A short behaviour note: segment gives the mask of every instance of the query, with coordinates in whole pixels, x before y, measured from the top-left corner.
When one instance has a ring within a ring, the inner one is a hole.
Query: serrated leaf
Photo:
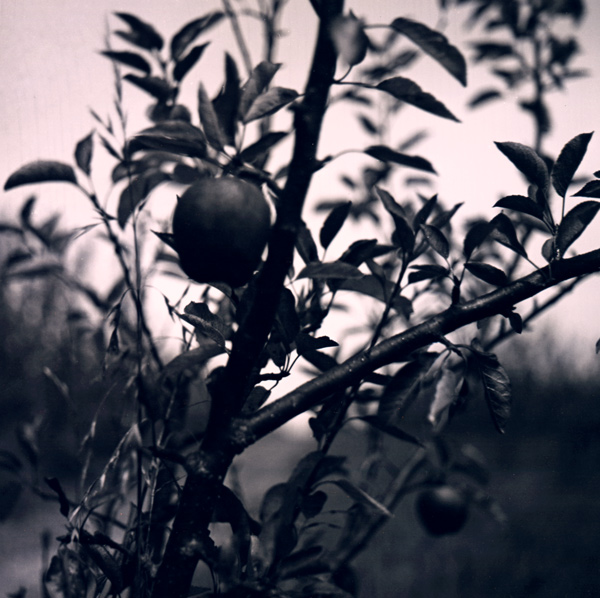
[[[449,256],[450,248],[449,243],[442,231],[433,225],[421,224],[421,229],[429,245],[441,256],[446,260]]]
[[[223,12],[219,11],[214,11],[203,16],[188,23],[179,30],[173,37],[170,44],[170,50],[172,59],[176,61],[183,55],[188,46],[202,33],[206,31],[211,27],[215,25],[225,16]]]
[[[76,185],[77,181],[75,173],[71,166],[57,161],[41,160],[26,164],[10,175],[4,186],[4,190],[8,190],[22,185],[49,182],[68,182]]]
[[[429,161],[419,156],[412,156],[398,152],[386,146],[380,145],[370,146],[363,150],[366,154],[379,160],[386,163],[394,163],[400,165],[435,174],[437,174],[435,170]]]
[[[332,262],[323,262],[311,263],[301,270],[296,279],[309,278],[319,280],[338,279],[361,278],[365,275],[359,269],[345,262],[339,261]]]
[[[465,262],[465,267],[471,274],[489,284],[496,286],[505,286],[509,282],[505,273],[500,269],[488,264],[480,262]]]
[[[274,146],[290,134],[287,132],[277,131],[272,131],[267,133],[254,143],[243,149],[240,153],[239,158],[244,162],[252,164],[257,161],[261,162]]]
[[[581,197],[600,198],[600,180],[593,180],[585,184],[586,185],[573,195],[576,197]]]
[[[543,209],[541,208],[539,204],[528,197],[519,195],[511,195],[502,198],[494,204],[494,207],[498,207],[515,211],[527,214],[535,218],[543,221],[544,215]]]
[[[226,143],[226,139],[221,127],[218,117],[202,83],[200,83],[198,91],[199,115],[202,126],[208,142],[213,148],[219,151],[223,150]]]
[[[272,79],[281,66],[281,64],[271,63],[267,61],[263,61],[255,67],[246,83],[242,86],[240,102],[240,113],[243,119],[252,105],[259,95],[263,93],[270,83]]]
[[[565,252],[572,244],[584,231],[594,218],[600,208],[600,202],[592,201],[584,201],[571,209],[565,216],[558,227],[555,242],[555,248],[559,257],[564,257]]]
[[[405,216],[404,210],[387,191],[379,187],[373,187],[373,192],[381,201],[388,212],[393,218],[395,225],[395,230],[392,236],[392,240],[397,247],[400,248],[405,255],[411,255],[414,248],[415,239],[415,235]]]
[[[498,148],[516,167],[526,178],[529,182],[545,192],[549,189],[549,175],[547,165],[540,156],[531,148],[525,145],[514,142],[494,142]]]
[[[415,231],[415,235],[419,231],[422,224],[425,224],[431,215],[438,202],[438,196],[439,195],[435,194],[425,202],[415,215],[413,221],[413,230]]]
[[[241,121],[245,124],[253,121],[273,114],[292,102],[300,95],[293,89],[278,87],[274,87],[259,95],[251,105]]]
[[[77,166],[87,175],[89,176],[91,172],[91,161],[93,153],[93,138],[94,132],[91,132],[90,134],[77,143],[74,154]]]
[[[212,340],[220,347],[225,349],[226,343],[227,327],[222,319],[217,315],[212,313],[209,307],[204,303],[191,302],[184,309],[184,313],[179,314],[180,318],[194,326],[196,333],[206,337]]]
[[[551,177],[554,188],[560,197],[564,197],[571,182],[587,150],[588,145],[593,133],[585,133],[576,136],[572,139],[564,146],[552,168]]]
[[[478,222],[468,230],[463,243],[463,253],[466,259],[468,260],[476,249],[484,242],[491,232],[492,228],[491,224],[487,222]]]
[[[412,435],[404,431],[395,425],[387,423],[378,416],[375,415],[371,416],[365,416],[357,418],[367,423],[377,429],[395,438],[418,446],[422,446],[422,442]]]
[[[434,397],[429,409],[428,418],[433,427],[437,426],[457,399],[464,379],[462,368],[456,368],[446,359],[436,379]]]
[[[151,70],[150,64],[140,55],[136,53],[127,51],[113,51],[108,50],[100,52],[102,55],[107,57],[110,59],[120,63],[137,69],[148,75],[150,74]]]
[[[134,15],[128,13],[116,12],[115,15],[129,25],[131,29],[131,34],[126,36],[120,34],[125,32],[114,32],[137,46],[150,50],[160,50],[163,45],[163,40],[161,35],[155,30],[153,26],[143,21]]]
[[[332,209],[325,220],[321,229],[320,230],[319,238],[321,245],[324,249],[327,249],[345,222],[349,214],[352,204],[351,200],[346,203],[339,205]]]
[[[429,28],[423,24],[406,18],[397,18],[391,23],[391,27],[399,33],[407,37],[435,60],[443,67],[464,86],[466,86],[467,80],[467,69],[465,59],[459,50],[448,42],[447,38],[442,34]]]
[[[510,416],[512,400],[510,380],[504,369],[500,364],[496,356],[493,354],[473,349],[472,354],[476,362],[484,388],[485,398],[494,424],[496,428],[500,433],[504,433],[506,424]]]
[[[337,486],[351,498],[356,502],[375,510],[388,517],[393,517],[392,513],[381,503],[353,484],[353,483],[346,479],[339,479],[337,480],[327,480],[323,483],[333,484]]]
[[[160,77],[150,76],[143,77],[132,74],[128,74],[123,77],[123,79],[133,84],[161,102],[165,102],[171,98],[173,94],[173,90],[169,83]]]
[[[187,55],[177,61],[173,70],[173,76],[176,81],[180,82],[201,57],[209,43],[194,46]]]
[[[399,100],[412,105],[422,110],[453,121],[460,122],[445,106],[432,95],[422,90],[419,85],[412,81],[403,77],[398,76],[383,81],[376,85],[376,89],[384,91]]]

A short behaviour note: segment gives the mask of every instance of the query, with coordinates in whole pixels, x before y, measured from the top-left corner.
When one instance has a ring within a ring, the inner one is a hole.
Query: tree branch
[[[550,265],[501,288],[463,304],[455,305],[423,322],[403,332],[381,342],[370,350],[362,351],[348,360],[300,386],[278,400],[264,407],[250,417],[236,421],[238,447],[240,451],[305,411],[320,404],[333,393],[358,382],[382,366],[405,359],[414,351],[436,342],[439,338],[464,326],[505,312],[517,304],[543,291],[569,279],[600,272],[600,248],[588,253],[554,262]]]

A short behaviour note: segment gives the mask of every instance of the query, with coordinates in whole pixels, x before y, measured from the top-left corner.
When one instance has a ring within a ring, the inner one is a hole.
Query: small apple
[[[468,502],[463,493],[451,486],[443,485],[421,492],[418,496],[416,502],[416,508],[419,519],[426,530],[432,535],[439,536],[458,532],[464,525],[468,517],[469,509]]]
[[[270,211],[268,203],[259,188],[248,182],[232,176],[214,178],[204,178],[191,185],[178,199],[172,222],[174,247],[179,256],[181,268],[189,277],[198,282],[224,282],[235,288],[244,285],[249,281],[259,264],[268,239],[270,228]]]

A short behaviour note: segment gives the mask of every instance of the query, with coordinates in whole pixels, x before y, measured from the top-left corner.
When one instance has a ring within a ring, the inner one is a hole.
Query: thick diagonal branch
[[[382,366],[405,359],[413,352],[437,341],[443,336],[464,326],[508,311],[517,304],[534,296],[543,291],[569,279],[600,272],[600,249],[575,257],[558,261],[504,287],[460,305],[456,305],[405,331],[381,342],[372,349],[359,353],[348,360],[300,386],[278,400],[264,407],[250,417],[238,421],[238,438],[249,444],[266,435],[305,411],[320,404],[337,391],[355,384]],[[237,450],[244,450],[242,445]]]

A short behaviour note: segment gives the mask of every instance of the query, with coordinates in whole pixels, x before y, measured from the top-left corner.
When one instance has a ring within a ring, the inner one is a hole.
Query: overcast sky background
[[[71,162],[75,143],[96,127],[88,109],[92,108],[102,116],[110,112],[113,95],[113,74],[110,62],[100,55],[108,22],[113,29],[121,23],[111,15],[115,11],[130,12],[153,24],[167,39],[187,22],[221,5],[216,1],[172,0],[168,3],[137,0],[97,0],[89,3],[78,0],[0,0],[0,178],[2,182],[19,166],[37,159],[53,159]],[[481,213],[490,217],[497,213],[491,206],[503,194],[523,193],[526,189],[512,166],[493,145],[493,141],[515,141],[532,144],[532,128],[528,119],[514,109],[515,98],[472,112],[465,107],[468,101],[487,81],[483,67],[471,69],[466,90],[429,58],[423,58],[408,75],[446,104],[463,124],[443,120],[409,108],[402,125],[406,129],[394,138],[397,142],[423,127],[430,130],[430,138],[413,150],[431,161],[440,175],[436,188],[448,205],[465,201],[464,214]],[[544,149],[555,154],[574,135],[599,129],[600,72],[596,72],[600,50],[600,3],[590,0],[580,39],[583,51],[576,65],[590,70],[593,77],[573,81],[564,93],[553,95],[554,131]],[[288,34],[282,39],[277,60],[284,63],[275,84],[301,89],[306,79],[306,66],[311,56],[316,20],[307,0],[290,0],[282,27]],[[553,320],[562,337],[574,339],[590,358],[600,331],[598,312],[599,281],[588,282],[576,300],[570,297]],[[372,0],[347,2],[347,6],[370,23],[388,23],[397,16],[409,16],[435,28],[439,17],[436,0]],[[89,219],[79,197],[64,185],[22,187],[3,194],[0,218],[10,218],[24,199],[36,192],[41,206]],[[224,49],[236,54],[227,23],[207,36],[213,43],[188,78],[183,94],[184,102],[193,107],[198,79],[220,85]],[[344,143],[360,148],[346,123],[331,118],[327,123],[320,155],[324,155]],[[600,169],[600,129],[593,139],[580,172],[589,174]],[[147,97],[126,84],[125,97],[134,131],[136,108],[147,105]],[[326,187],[331,178],[319,173],[310,193],[313,198],[339,194],[339,187]],[[459,19],[452,19],[444,33],[466,53],[465,32]],[[600,229],[597,222],[575,246],[581,253],[599,243]],[[245,31],[256,62],[260,61],[258,26],[245,24]],[[535,262],[543,265],[543,260],[534,255]]]

